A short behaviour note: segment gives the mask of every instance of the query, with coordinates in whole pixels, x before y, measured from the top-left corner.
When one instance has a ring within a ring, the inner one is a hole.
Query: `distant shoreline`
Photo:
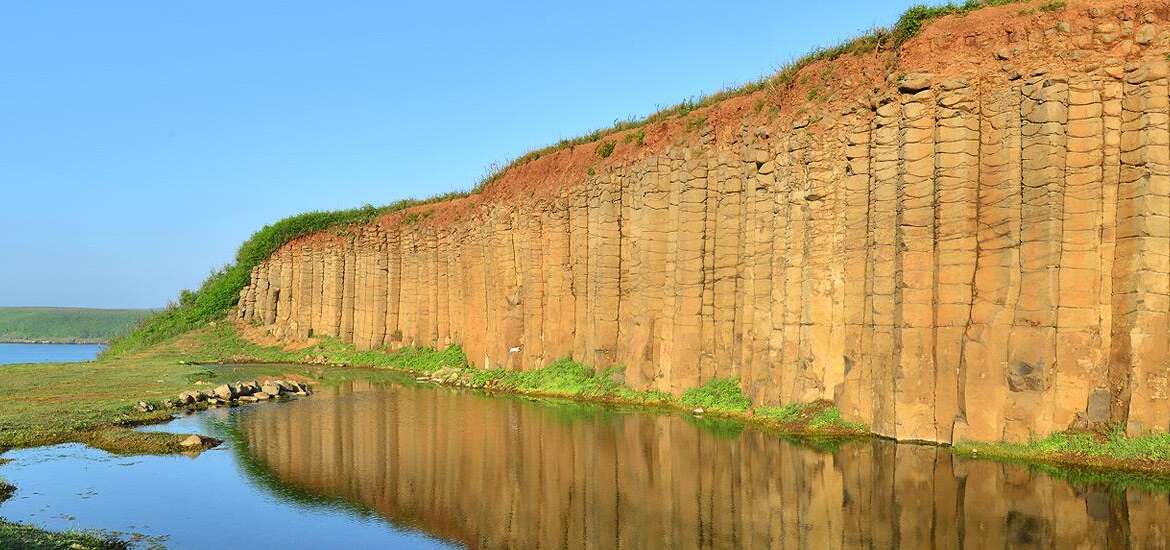
[[[0,338],[0,344],[62,344],[83,345],[108,344],[107,340],[80,338],[72,339],[30,339],[8,338]]]

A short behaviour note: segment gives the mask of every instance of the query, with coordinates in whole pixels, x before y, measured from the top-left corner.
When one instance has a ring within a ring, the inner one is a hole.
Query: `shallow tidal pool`
[[[1170,538],[1170,499],[1162,492],[1070,483],[1027,466],[955,458],[945,449],[875,440],[847,443],[799,442],[727,421],[508,397],[407,383],[380,385],[357,381],[320,389],[312,398],[204,412],[145,429],[200,433],[225,439],[224,445],[195,456],[121,457],[75,444],[11,451],[0,474],[19,488],[15,496],[0,505],[0,517],[52,529],[96,529],[118,533],[139,547],[310,548],[853,548],[1152,547]]]

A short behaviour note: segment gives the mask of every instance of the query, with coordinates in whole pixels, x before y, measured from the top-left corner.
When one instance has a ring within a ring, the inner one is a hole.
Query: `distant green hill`
[[[151,310],[71,308],[29,307],[0,307],[0,342],[36,342],[91,343],[107,342],[113,338],[129,333],[143,318],[151,314]]]

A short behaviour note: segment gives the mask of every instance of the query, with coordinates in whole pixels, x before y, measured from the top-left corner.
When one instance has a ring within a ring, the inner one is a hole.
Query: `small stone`
[[[238,397],[238,401],[244,403],[254,403],[258,401],[256,397],[252,395],[245,395]]]
[[[150,404],[140,400],[137,404],[137,407],[140,412],[151,412],[155,410],[154,406]]]
[[[1072,32],[1072,28],[1070,24],[1066,21],[1060,21],[1056,26],[1056,28],[1059,32],[1067,34]]]
[[[252,397],[257,400],[267,400],[273,396],[265,392],[261,391],[261,392],[254,393]]]
[[[704,408],[700,407],[696,407],[691,411],[693,415],[701,415],[705,412]]]
[[[898,85],[899,92],[907,93],[914,93],[931,88],[931,75],[923,73],[912,73],[904,76],[900,81]]]
[[[994,54],[996,59],[1003,60],[1008,60],[1013,56],[1010,50],[1006,48],[1002,48],[997,50],[996,50]]]
[[[191,435],[180,442],[180,445],[185,448],[202,447],[204,443],[203,439],[197,435]]]
[[[1146,45],[1151,43],[1156,38],[1156,30],[1154,26],[1149,24],[1146,24],[1140,27],[1135,35],[1134,40],[1137,44]]]

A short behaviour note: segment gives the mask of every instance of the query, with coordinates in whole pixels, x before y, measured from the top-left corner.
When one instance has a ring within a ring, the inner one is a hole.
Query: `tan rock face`
[[[461,344],[475,366],[533,369],[565,355],[595,366],[625,365],[627,384],[678,393],[712,378],[736,376],[758,405],[828,399],[882,435],[915,440],[1022,440],[1085,422],[1123,422],[1132,433],[1170,429],[1170,89],[1166,24],[1154,22],[1139,41],[1112,45],[1092,39],[1094,27],[1071,17],[1072,31],[1042,35],[1084,47],[1070,64],[1055,47],[1012,48],[1012,68],[1000,67],[1002,45],[982,34],[966,42],[987,50],[978,63],[959,63],[950,73],[911,71],[879,90],[847,89],[813,114],[745,115],[733,127],[701,128],[670,146],[647,148],[639,158],[601,166],[584,179],[556,180],[555,191],[481,202],[461,219],[404,223],[401,218],[292,241],[255,269],[240,302],[239,316],[289,340],[332,335],[363,348]]]

